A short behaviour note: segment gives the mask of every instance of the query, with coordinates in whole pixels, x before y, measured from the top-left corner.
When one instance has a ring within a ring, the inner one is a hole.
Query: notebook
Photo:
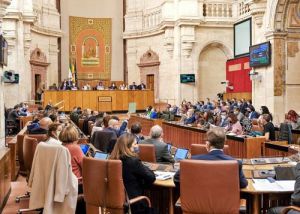
[[[108,159],[108,156],[110,156],[106,153],[101,152],[97,151],[96,152],[94,156],[94,158],[99,159],[104,159],[102,160],[107,159]]]
[[[80,147],[84,155],[87,155],[88,152],[90,147],[88,144],[81,144]]]
[[[176,151],[175,155],[174,157],[175,161],[179,161],[187,158],[188,156],[188,149],[180,148],[179,147]]]

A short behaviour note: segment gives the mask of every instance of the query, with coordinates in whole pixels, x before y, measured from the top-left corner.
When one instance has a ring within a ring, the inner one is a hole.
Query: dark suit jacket
[[[213,150],[207,154],[199,155],[192,156],[192,159],[197,160],[235,160],[235,159],[230,156],[224,154],[223,151],[219,150]],[[240,184],[240,188],[244,188],[245,187],[248,185],[248,182],[245,177],[242,170],[242,163],[239,161],[238,160],[239,166],[239,174]],[[178,186],[179,188],[180,178],[180,171],[178,170],[174,176],[174,182],[177,188]],[[221,183],[221,180],[220,181]]]
[[[131,199],[135,197],[144,195],[144,190],[152,185],[156,179],[154,174],[150,169],[143,165],[141,161],[137,158],[133,157],[125,157],[121,158],[122,163],[122,167],[123,181],[125,188],[129,197],[129,199]],[[131,205],[132,214],[133,213],[146,213],[146,209],[147,205],[144,201],[142,201]]]
[[[155,146],[155,150],[156,160],[158,162],[165,162],[174,163],[174,158],[173,158],[168,150],[167,144],[156,139],[150,139],[152,138],[145,140],[140,142],[139,144],[153,144]]]
[[[295,205],[300,206],[300,163],[297,163],[295,171],[296,171],[296,180],[294,189],[294,193],[291,196],[291,200],[293,205]]]
[[[130,85],[129,88],[130,90],[134,90],[138,89],[138,86],[136,85]]]

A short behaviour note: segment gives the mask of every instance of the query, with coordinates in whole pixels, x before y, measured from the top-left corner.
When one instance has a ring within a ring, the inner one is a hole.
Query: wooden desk
[[[164,121],[162,126],[164,133],[164,138],[163,136],[165,142],[171,142],[175,147],[182,148],[186,148],[190,149],[191,144],[204,144],[206,140],[206,132],[208,131],[199,128],[182,125],[175,122],[168,122]],[[253,137],[247,136],[246,138],[234,136],[227,135],[227,138],[224,145],[229,145],[229,155],[230,155],[236,158],[253,158],[262,156],[262,145],[265,141],[265,137]]]
[[[298,153],[299,149],[300,149],[299,145],[293,144],[287,145],[289,144],[283,144],[279,142],[275,142],[269,141],[271,142],[265,142],[264,145],[264,156],[268,157],[284,157],[292,155]]]
[[[44,91],[44,107],[50,102],[53,104],[55,104],[63,101],[63,103],[57,107],[63,107],[60,111],[72,111],[73,107],[77,106],[83,109],[89,108],[93,110],[97,110],[102,111],[101,106],[101,102],[99,102],[99,97],[111,97],[111,107],[112,111],[128,111],[128,107],[129,103],[134,102],[136,103],[136,110],[144,110],[148,106],[154,106],[154,90],[111,90],[89,91],[83,91],[79,90],[77,91]]]
[[[300,130],[292,130],[292,144],[300,144]],[[279,128],[277,127],[275,127],[275,131],[276,139],[278,138],[279,134]]]
[[[7,148],[2,148],[4,149],[0,149],[0,213],[2,213],[2,211],[9,197],[11,190],[11,182],[10,184],[11,176],[10,157],[10,150]]]
[[[137,115],[131,115],[129,120],[128,122],[128,126],[129,130],[130,128],[133,123],[137,123],[137,122],[141,124],[142,128],[142,134],[148,136],[150,131],[151,127],[155,125],[159,125],[162,126],[162,122],[164,122],[160,119],[150,119],[145,117],[141,117]]]

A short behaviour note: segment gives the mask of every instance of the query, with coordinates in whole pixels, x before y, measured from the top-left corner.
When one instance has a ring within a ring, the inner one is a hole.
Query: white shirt
[[[52,137],[51,137],[44,143],[51,144],[62,145],[62,142]]]

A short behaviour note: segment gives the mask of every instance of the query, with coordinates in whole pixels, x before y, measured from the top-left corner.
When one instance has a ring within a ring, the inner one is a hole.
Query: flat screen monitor
[[[248,55],[249,53],[249,48],[252,44],[252,27],[251,18],[250,18],[234,24],[234,57],[238,57]]]
[[[180,82],[183,83],[194,83],[195,81],[195,74],[181,74],[180,77]]]
[[[87,144],[81,144],[80,147],[84,155],[86,155],[88,153],[90,146]]]
[[[176,151],[175,155],[174,157],[175,161],[179,161],[187,158],[188,154],[188,149],[180,148],[179,147]]]
[[[106,153],[101,152],[97,151],[96,152],[94,156],[94,158],[98,159],[102,159],[103,160],[108,159],[108,154]]]
[[[271,64],[271,44],[270,42],[267,42],[259,44],[251,46],[250,46],[249,50],[250,54],[250,67],[256,67],[267,66]]]

